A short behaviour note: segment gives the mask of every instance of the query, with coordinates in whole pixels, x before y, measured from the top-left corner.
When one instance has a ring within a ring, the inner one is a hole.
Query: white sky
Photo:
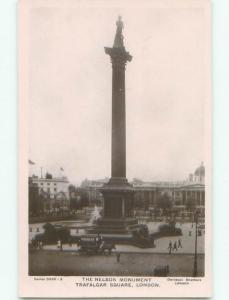
[[[133,56],[133,60],[127,64],[126,73],[127,149],[127,179],[137,177],[146,180],[184,180],[204,159],[204,99],[206,95],[206,67],[204,57],[206,49],[203,12],[201,9],[169,8],[136,9],[114,8],[48,8],[42,7],[34,9],[31,14],[30,39],[30,118],[29,122],[30,136],[29,158],[37,163],[33,171],[38,173],[40,166],[58,176],[60,166],[64,168],[66,176],[74,183],[78,183],[85,178],[96,179],[110,176],[111,146],[111,66],[109,57],[104,52],[104,46],[112,46],[116,28],[115,24],[118,14],[122,14],[124,25],[124,41],[126,49]]]

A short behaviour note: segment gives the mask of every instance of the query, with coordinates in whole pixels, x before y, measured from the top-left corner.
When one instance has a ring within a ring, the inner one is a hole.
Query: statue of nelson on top
[[[123,24],[121,16],[119,16],[117,21],[116,22],[116,27],[117,25],[116,32],[116,33],[113,47],[116,48],[122,48],[126,49],[124,47],[123,40],[124,38],[122,34],[122,29],[124,28],[124,24]]]

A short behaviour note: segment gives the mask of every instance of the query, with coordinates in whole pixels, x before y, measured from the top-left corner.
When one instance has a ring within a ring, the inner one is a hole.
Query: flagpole
[[[59,172],[61,178],[62,176],[63,178],[63,171],[64,171],[63,167],[60,167],[59,171],[60,173]]]
[[[32,177],[34,174],[34,170],[32,166],[35,165],[35,162],[31,161],[33,160],[28,159],[29,169],[29,177]]]

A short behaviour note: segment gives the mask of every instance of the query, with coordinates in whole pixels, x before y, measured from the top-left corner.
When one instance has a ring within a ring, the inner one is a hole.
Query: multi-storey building
[[[190,174],[188,179],[184,181],[178,182],[142,182],[138,180],[132,182],[135,190],[135,198],[139,204],[142,202],[145,210],[153,211],[160,205],[160,201],[165,197],[171,202],[172,209],[178,216],[190,214],[194,210],[200,212],[201,216],[204,216],[205,210],[205,169],[202,163],[201,166],[195,170],[194,174]]]
[[[105,179],[94,180],[90,180],[86,179],[81,183],[81,188],[85,189],[87,191],[88,195],[88,199],[90,204],[95,202],[100,203],[98,202],[102,202],[103,198],[102,193],[101,195],[100,189],[103,185],[103,184],[108,182],[109,178],[105,178]]]
[[[44,206],[44,212],[65,211],[69,209],[69,188],[68,190],[69,183],[68,179],[65,177],[57,178],[53,178],[51,174],[46,174],[45,178],[40,178],[36,176],[32,176],[31,179],[33,184],[37,185],[39,193],[39,194],[43,200]]]
[[[158,210],[164,198],[171,202],[172,211],[178,216],[188,216],[195,211],[199,211],[202,217],[204,217],[205,209],[205,168],[202,162],[201,165],[195,170],[193,174],[189,174],[188,178],[183,181],[174,181],[168,182],[164,181],[158,182],[145,182],[136,178],[130,183],[133,185],[135,192],[134,198],[136,207],[141,207],[145,211],[152,214]],[[103,198],[100,189],[108,180],[108,178],[98,180],[91,180],[85,179],[82,183],[80,188],[87,192],[89,204],[93,204],[97,201],[102,203]]]

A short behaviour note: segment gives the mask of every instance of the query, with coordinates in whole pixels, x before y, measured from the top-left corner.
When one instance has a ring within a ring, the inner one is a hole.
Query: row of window
[[[45,183],[49,186],[51,183],[49,182]],[[42,186],[45,184],[43,183],[38,183]],[[55,185],[56,187],[56,183],[52,183]]]
[[[161,195],[166,194],[172,196],[179,197],[183,196],[183,198],[185,198],[187,194],[187,197],[191,197],[190,196],[199,198],[202,197],[204,198],[205,196],[205,192],[203,191],[191,191],[167,192],[161,191],[157,192],[153,191],[138,191],[138,195],[144,195],[145,198],[154,198],[154,196],[163,196]]]
[[[50,187],[48,187],[47,190],[48,193],[52,192],[51,191]],[[53,192],[57,192],[57,188],[52,189],[55,191]],[[44,191],[44,189],[42,188],[40,189]]]

